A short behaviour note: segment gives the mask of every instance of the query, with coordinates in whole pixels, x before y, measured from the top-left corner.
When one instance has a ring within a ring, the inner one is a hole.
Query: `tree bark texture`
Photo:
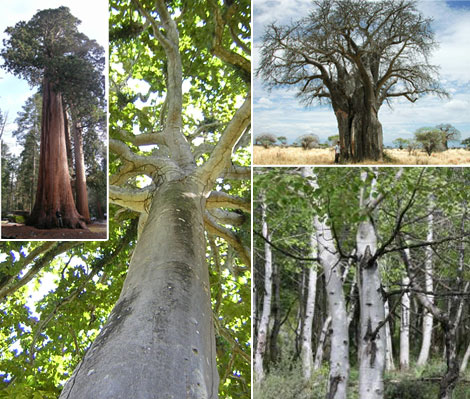
[[[76,203],[78,212],[82,215],[86,222],[86,223],[90,223],[90,216],[89,211],[87,190],[86,181],[85,166],[83,148],[83,131],[81,123],[79,120],[73,120],[74,149],[75,171],[75,181]]]
[[[393,355],[392,336],[390,326],[390,320],[388,320],[385,325],[386,345],[386,362],[385,366],[387,371],[391,371],[395,369],[395,367]],[[387,299],[384,304],[385,314],[385,318],[388,318],[389,314],[389,304]]]
[[[417,363],[418,366],[423,366],[427,363],[431,346],[433,323],[433,316],[431,312],[426,309],[424,309],[422,332],[422,343]],[[424,278],[425,282],[425,288],[426,292],[433,292],[433,268],[432,249],[429,245],[425,250],[425,266],[424,270],[425,274]],[[429,209],[430,212],[427,219],[428,223],[427,242],[433,242],[433,217],[432,210]],[[430,302],[433,302],[433,296],[428,294],[428,298]]]
[[[325,320],[323,324],[319,339],[318,341],[314,364],[314,370],[318,370],[321,366],[322,365],[325,343],[328,336],[329,328],[329,326],[331,322],[331,316],[328,316]]]
[[[317,274],[316,265],[311,265],[309,269],[308,280],[308,288],[305,312],[305,323],[302,335],[301,354],[303,375],[304,381],[309,381],[311,377],[313,366],[312,337],[312,331],[316,294],[316,290]],[[310,238],[312,257],[316,257],[316,238],[313,233]]]
[[[268,333],[269,322],[271,317],[272,285],[272,254],[270,245],[265,241],[265,267],[264,288],[264,292],[261,316],[258,329],[257,342],[254,359],[254,379],[257,384],[260,384],[263,380],[265,376],[263,361],[266,350]],[[266,216],[266,205],[263,200],[262,207],[262,234],[268,241],[270,238]]]
[[[281,315],[280,280],[280,275],[279,266],[273,263],[273,273],[272,278],[273,284],[272,317],[273,320],[272,325],[269,342],[269,350],[270,358],[271,362],[276,363],[279,359],[280,355],[278,345],[278,338],[282,324]]]
[[[62,95],[54,91],[53,84],[44,77],[43,84],[43,102],[41,128],[40,160],[39,164],[38,183],[35,202],[32,212],[27,222],[39,228],[50,228],[61,227],[57,212],[61,214],[63,227],[74,228],[84,228],[83,219],[76,209],[72,193],[68,169],[64,125],[64,116],[62,108]]]
[[[120,297],[102,330],[67,383],[61,395],[60,399],[151,399],[174,398],[209,399],[218,397],[218,380],[208,270],[205,260],[205,242],[203,218],[204,199],[197,184],[187,178],[162,184],[154,198],[146,225],[135,249]]]
[[[401,312],[400,335],[400,370],[407,370],[409,367],[409,344],[410,316],[410,296],[409,292],[405,292],[401,299]],[[402,277],[402,284],[403,288],[407,288],[410,283],[409,276]],[[410,251],[407,248],[406,251]]]

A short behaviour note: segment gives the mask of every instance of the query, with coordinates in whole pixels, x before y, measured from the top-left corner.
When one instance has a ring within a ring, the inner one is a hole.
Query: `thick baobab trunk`
[[[308,280],[308,288],[305,312],[305,323],[302,335],[301,354],[303,375],[304,381],[309,381],[311,377],[313,365],[312,338],[312,328],[314,313],[316,293],[317,272],[316,265],[312,265],[309,269]],[[312,251],[312,257],[316,257],[316,238],[313,233],[310,238],[310,243]]]
[[[76,203],[78,212],[82,215],[86,222],[86,223],[90,223],[90,217],[88,203],[88,199],[86,181],[85,166],[83,148],[83,129],[80,121],[74,118],[73,123],[74,149],[75,171],[75,181]]]
[[[315,226],[317,238],[319,259],[325,274],[326,288],[328,303],[328,311],[331,316],[331,339],[330,362],[329,383],[327,399],[345,399],[347,395],[347,386],[349,375],[349,342],[346,307],[341,277],[340,258],[334,245],[333,236],[331,229],[327,224],[315,216]]]
[[[203,219],[204,201],[200,194],[202,189],[195,183],[187,178],[185,180],[163,183],[154,197],[147,222],[134,251],[126,280],[119,299],[102,330],[67,383],[61,395],[60,399],[129,399],[170,398],[213,399],[218,397],[218,377],[215,354],[215,342],[210,295],[208,268],[205,261],[205,243]]]
[[[363,104],[361,100],[363,96],[358,95],[356,98],[357,103],[352,106],[343,108],[335,107],[335,113],[338,125],[339,137],[342,159],[356,162],[360,162],[366,160],[381,160],[383,156],[383,139],[382,126],[378,119],[378,111],[374,107]]]
[[[423,336],[421,348],[417,362],[417,366],[422,366],[427,363],[431,346],[433,323],[433,314],[425,308],[423,317],[422,336]],[[432,249],[429,245],[425,250],[425,288],[429,301],[433,303],[433,296],[429,293],[433,292],[433,268]],[[427,239],[428,243],[433,241],[433,215],[431,209],[429,209]]]
[[[41,139],[38,181],[35,203],[31,214],[27,222],[31,225],[41,228],[52,228],[61,226],[57,215],[58,211],[61,215],[63,227],[74,228],[85,227],[81,215],[77,212],[73,198],[68,170],[61,94],[54,91],[53,85],[44,77],[43,84],[43,102],[41,128]]]
[[[400,336],[400,370],[407,370],[409,367],[409,341],[410,319],[410,296],[409,292],[405,292],[401,299],[401,313]],[[402,278],[402,283],[403,289],[408,289],[410,282],[408,275]],[[407,248],[405,251],[409,251]]]
[[[271,315],[272,285],[272,257],[271,248],[269,244],[265,241],[265,267],[264,288],[264,292],[261,317],[260,319],[257,338],[257,344],[254,359],[254,379],[257,384],[260,384],[263,380],[265,375],[263,362],[266,349],[268,333],[268,328]],[[266,220],[266,205],[263,200],[262,207],[262,232],[264,237],[268,240],[270,240],[267,221]]]

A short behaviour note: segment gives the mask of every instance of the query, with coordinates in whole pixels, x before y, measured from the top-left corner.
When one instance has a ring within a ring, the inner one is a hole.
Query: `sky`
[[[108,0],[16,0],[9,2],[8,7],[3,7],[0,16],[0,46],[3,46],[3,41],[7,36],[4,32],[7,27],[13,26],[20,21],[29,21],[38,10],[64,6],[69,7],[72,14],[83,22],[77,28],[83,33],[96,41],[107,50],[108,46]],[[21,149],[15,146],[15,139],[11,137],[11,133],[17,128],[14,121],[28,98],[37,91],[37,88],[30,88],[27,82],[8,73],[0,67],[0,109],[3,114],[8,111],[8,118],[3,140],[9,147],[11,152],[18,155]],[[4,63],[0,57],[0,65]]]
[[[435,126],[441,123],[449,123],[460,130],[462,139],[470,136],[470,1],[420,0],[417,6],[425,16],[433,19],[433,26],[436,40],[441,44],[431,58],[431,63],[440,67],[441,84],[450,94],[450,99],[442,99],[429,95],[411,103],[404,99],[394,99],[391,109],[385,104],[380,108],[379,117],[383,127],[384,145],[391,145],[395,138],[412,138],[415,130],[421,127]],[[253,127],[254,137],[265,133],[286,136],[290,143],[303,134],[314,133],[320,137],[321,142],[325,142],[328,136],[338,134],[336,119],[331,107],[326,105],[322,106],[316,105],[306,108],[298,102],[295,89],[274,89],[270,92],[264,87],[262,81],[254,75],[253,103]],[[312,0],[255,0],[253,14],[254,68],[258,68],[263,34],[266,25],[275,21],[279,24],[288,24],[307,15],[311,9]]]

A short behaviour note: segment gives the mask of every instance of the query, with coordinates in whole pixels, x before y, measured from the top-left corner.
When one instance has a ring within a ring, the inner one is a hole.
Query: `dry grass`
[[[334,153],[333,148],[304,150],[300,148],[291,147],[285,148],[273,147],[266,149],[261,146],[253,146],[253,165],[334,165]],[[359,164],[376,165],[470,165],[470,151],[462,149],[450,149],[444,152],[438,153],[433,153],[430,157],[423,151],[416,151],[410,155],[407,150],[391,149],[393,150],[385,150],[386,160],[380,162],[374,161],[366,161]]]

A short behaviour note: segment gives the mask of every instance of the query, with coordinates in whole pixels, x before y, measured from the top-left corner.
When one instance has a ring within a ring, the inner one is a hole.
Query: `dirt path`
[[[89,230],[77,229],[40,229],[22,224],[5,222],[2,221],[1,228],[1,239],[4,240],[14,239],[33,240],[75,240],[79,241],[84,240],[101,240],[106,239],[106,223],[93,223],[87,226]]]

